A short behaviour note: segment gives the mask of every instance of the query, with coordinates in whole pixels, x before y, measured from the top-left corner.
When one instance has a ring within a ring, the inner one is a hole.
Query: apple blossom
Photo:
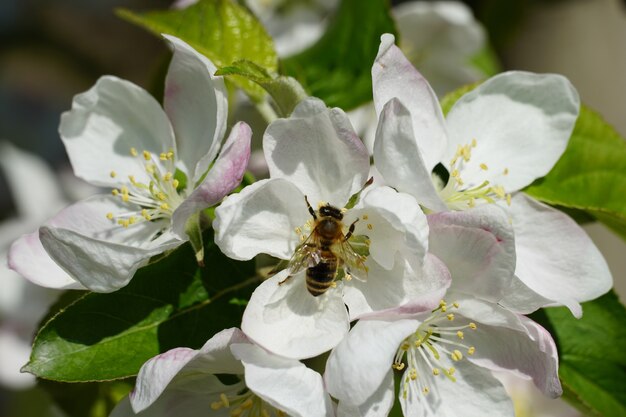
[[[13,244],[9,258],[10,266],[28,279],[40,285],[56,288],[85,288],[99,292],[111,292],[127,284],[136,270],[147,263],[151,257],[173,248],[188,240],[186,227],[190,218],[201,210],[217,203],[239,184],[248,161],[251,131],[243,121],[235,125],[216,159],[226,129],[227,95],[222,78],[211,75],[216,69],[209,60],[175,37],[164,35],[175,51],[166,80],[164,109],[143,89],[131,83],[112,76],[103,76],[89,91],[75,96],[72,109],[62,115],[59,131],[76,175],[94,185],[114,188],[112,194],[95,196],[66,208],[40,228],[39,233],[27,235]],[[179,182],[178,171],[186,176],[186,186]]]
[[[241,260],[250,259],[262,252],[284,260],[291,259],[299,246],[314,231],[316,224],[309,211],[305,197],[320,208],[331,206],[342,212],[343,237],[349,234],[350,226],[354,228],[350,242],[364,251],[358,255],[368,271],[365,275],[355,270],[340,256],[339,277],[324,294],[314,297],[306,290],[304,270],[292,273],[293,267],[284,269],[261,284],[253,294],[243,316],[242,329],[252,340],[274,353],[293,358],[312,357],[330,349],[347,333],[350,321],[373,311],[385,310],[406,303],[426,289],[444,289],[448,284],[445,268],[436,260],[426,257],[428,229],[425,216],[413,198],[386,187],[374,187],[363,192],[355,206],[346,207],[351,197],[360,192],[366,183],[369,170],[369,155],[353,130],[344,112],[339,109],[328,109],[319,99],[309,98],[300,103],[289,119],[278,119],[269,126],[265,134],[263,146],[271,178],[256,183],[229,197],[215,210],[215,242],[228,257]],[[321,262],[314,250],[310,259],[304,259],[309,268]]]
[[[150,359],[141,367],[134,391],[113,410],[111,417],[128,417],[137,415],[151,417],[182,415],[191,417],[206,415],[252,417],[333,417],[334,411],[330,398],[325,390],[321,376],[298,361],[274,355],[251,343],[239,329],[225,329],[214,336],[200,349],[176,348]],[[237,382],[227,384],[222,382],[217,375],[231,375]]]
[[[416,198],[421,205],[434,212],[471,209],[477,205],[494,202],[507,209],[515,230],[517,261],[515,282],[509,297],[501,303],[516,311],[526,313],[545,305],[566,305],[578,317],[581,313],[580,302],[595,298],[609,290],[613,282],[605,260],[588,236],[565,214],[533,200],[519,191],[534,180],[547,174],[565,150],[579,112],[579,96],[567,79],[559,75],[507,72],[493,77],[459,99],[445,119],[436,97],[428,83],[394,44],[393,35],[382,36],[379,52],[372,69],[374,100],[379,119],[374,151],[375,164],[387,184]],[[438,164],[449,172],[449,179],[445,185],[433,171]]]

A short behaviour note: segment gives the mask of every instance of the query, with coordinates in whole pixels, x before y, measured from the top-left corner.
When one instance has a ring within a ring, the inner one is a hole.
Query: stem
[[[266,121],[268,124],[279,118],[277,114],[273,108],[267,100],[264,100],[256,104],[256,107],[258,111]]]

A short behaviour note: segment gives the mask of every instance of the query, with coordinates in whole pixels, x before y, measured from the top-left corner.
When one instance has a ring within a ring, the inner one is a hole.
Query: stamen
[[[115,178],[117,175],[118,174],[114,171],[112,171],[111,170],[110,175],[111,178]]]

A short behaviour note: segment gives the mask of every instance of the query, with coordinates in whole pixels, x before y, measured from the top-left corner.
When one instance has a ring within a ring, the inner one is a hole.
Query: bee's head
[[[321,206],[318,211],[321,216],[326,217],[332,217],[338,220],[342,220],[343,218],[343,214],[341,210],[328,204]]]

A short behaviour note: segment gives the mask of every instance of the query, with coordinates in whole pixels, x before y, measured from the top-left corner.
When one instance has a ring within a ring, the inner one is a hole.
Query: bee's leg
[[[285,279],[279,282],[278,285],[282,285],[283,284],[293,277],[293,275],[288,275]]]
[[[345,241],[347,241],[352,235],[355,229],[355,225],[359,220],[359,218],[358,218],[349,226],[349,230],[347,234],[345,235],[344,240]]]
[[[304,196],[308,209],[309,213],[311,214],[315,221],[316,219],[317,221],[317,217],[314,210],[311,206],[306,195]]]

